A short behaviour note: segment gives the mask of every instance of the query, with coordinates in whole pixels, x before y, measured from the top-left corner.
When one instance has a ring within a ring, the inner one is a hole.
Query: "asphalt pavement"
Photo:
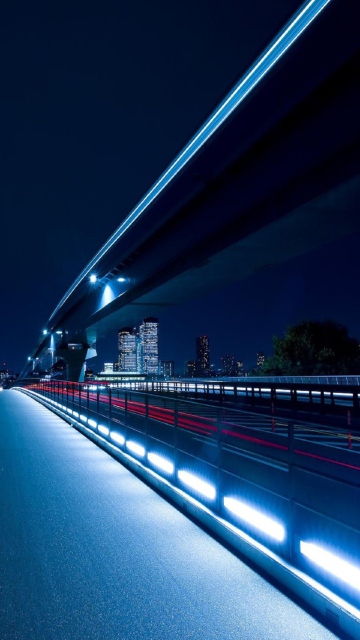
[[[60,418],[32,399],[16,391],[0,392],[0,640],[210,640],[329,640],[337,637],[121,465]]]

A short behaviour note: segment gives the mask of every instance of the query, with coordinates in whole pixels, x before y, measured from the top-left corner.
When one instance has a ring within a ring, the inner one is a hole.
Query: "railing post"
[[[149,405],[149,400],[148,395],[146,392],[145,399],[145,444],[146,452],[148,449],[148,425]]]
[[[108,399],[109,405],[108,409],[109,425],[109,431],[111,428],[111,417],[112,413],[111,409],[112,395],[111,387],[109,385],[108,390]]]
[[[97,384],[96,395],[96,405],[97,421],[99,420],[99,391],[99,387]]]
[[[289,490],[289,525],[288,529],[289,531],[289,556],[290,560],[294,560],[294,550],[295,546],[294,541],[294,510],[293,506],[294,494],[294,476],[293,472],[294,454],[294,422],[290,421],[288,424],[288,462],[289,484],[288,482]]]
[[[358,416],[359,414],[359,401],[358,392],[356,391],[354,392],[353,393],[353,414],[354,416]]]
[[[216,463],[217,471],[216,469],[217,479],[217,490],[216,509],[218,514],[221,515],[221,509],[220,486],[220,479],[221,457],[221,442],[222,424],[222,420],[223,410],[219,408],[217,411],[217,435],[216,433],[217,441],[217,458]]]
[[[174,481],[177,485],[177,479],[178,459],[178,412],[179,408],[178,404],[179,400],[175,399],[174,404]]]

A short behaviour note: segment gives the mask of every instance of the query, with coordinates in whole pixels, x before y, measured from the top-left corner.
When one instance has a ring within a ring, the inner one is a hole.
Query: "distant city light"
[[[97,276],[95,274],[91,274],[90,277],[90,281],[91,283],[95,283],[97,280]]]
[[[244,502],[228,497],[224,497],[224,505],[227,509],[246,522],[265,533],[272,538],[280,542],[284,541],[285,535],[285,530],[283,526],[271,518],[265,515],[260,511],[249,506]]]

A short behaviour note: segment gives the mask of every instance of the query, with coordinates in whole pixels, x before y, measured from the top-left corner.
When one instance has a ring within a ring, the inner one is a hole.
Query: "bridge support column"
[[[96,350],[85,344],[78,344],[74,345],[70,344],[68,345],[63,345],[55,351],[56,357],[64,360],[67,366],[66,379],[72,381],[77,381],[82,382],[84,379],[84,364],[86,359],[96,356]]]

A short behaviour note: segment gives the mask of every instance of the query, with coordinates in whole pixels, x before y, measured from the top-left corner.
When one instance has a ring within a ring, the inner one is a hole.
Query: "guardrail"
[[[332,378],[302,378],[295,382],[296,378],[280,378],[276,382],[274,378],[268,379],[264,378],[190,379],[157,380],[141,381],[107,381],[106,384],[114,388],[131,389],[135,391],[144,391],[165,394],[178,394],[184,397],[209,400],[219,403],[232,403],[269,408],[273,411],[280,408],[295,411],[305,411],[323,416],[328,414],[343,418],[350,423],[352,419],[360,417],[360,388],[353,384],[357,377],[343,377],[343,384],[338,376],[336,384],[331,383]],[[99,380],[95,384],[102,384]]]
[[[234,409],[230,410],[181,398],[63,381],[33,381],[24,385],[24,389],[34,394],[76,426],[85,428],[101,441],[111,444],[114,450],[138,460],[141,464],[190,496],[222,519],[259,542],[357,607],[360,603],[360,512],[358,508],[360,496],[360,439],[350,431],[325,430],[315,425],[287,422],[274,416],[266,417]]]

